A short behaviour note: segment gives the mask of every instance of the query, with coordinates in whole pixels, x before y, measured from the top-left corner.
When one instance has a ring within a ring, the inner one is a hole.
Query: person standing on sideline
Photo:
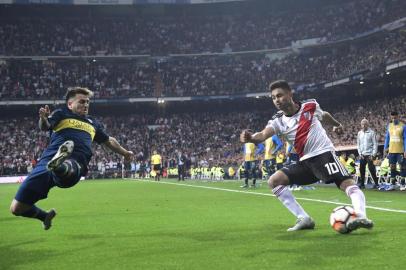
[[[358,153],[360,157],[360,176],[358,184],[361,189],[365,188],[365,180],[366,166],[367,164],[371,176],[374,182],[374,189],[377,189],[379,185],[375,166],[373,162],[374,157],[376,156],[378,147],[375,132],[369,126],[369,121],[365,118],[361,120],[361,129],[358,133],[357,138],[357,147]]]
[[[249,186],[249,181],[250,175],[253,179],[252,187],[256,187],[256,181],[257,175],[255,155],[257,150],[257,146],[253,143],[244,143],[243,149],[244,161],[244,169],[245,175],[244,185],[241,186],[241,188],[248,188]]]
[[[158,154],[156,150],[155,151],[154,149],[153,154],[151,157],[151,161],[152,169],[155,173],[155,175],[154,177],[155,181],[160,181],[161,172],[162,168],[162,160],[161,155]]]
[[[178,156],[177,162],[178,166],[178,181],[183,181],[185,180],[186,166],[186,158],[185,156],[181,151]]]
[[[276,170],[276,155],[279,150],[283,147],[283,143],[282,142],[277,135],[275,135],[265,140],[264,161],[264,166],[265,164],[266,171],[269,176],[273,174]]]
[[[47,212],[36,206],[37,201],[47,198],[49,192],[53,187],[68,188],[72,187],[78,183],[81,177],[86,175],[92,154],[91,144],[94,141],[123,156],[126,162],[130,162],[134,155],[132,151],[128,151],[119,144],[115,138],[106,134],[102,124],[88,114],[90,102],[93,92],[86,88],[80,87],[68,88],[65,98],[66,104],[62,109],[57,109],[51,113],[47,105],[39,109],[39,128],[43,131],[50,131],[51,136],[49,144],[43,153],[37,165],[20,186],[10,207],[12,214],[24,217],[37,219],[41,221],[45,230],[50,229],[53,219],[56,215],[55,208]]]
[[[404,123],[399,120],[399,113],[395,111],[391,113],[391,121],[388,126],[385,138],[384,151],[384,158],[387,154],[389,160],[390,168],[390,179],[392,186],[386,190],[394,190],[396,187],[396,177],[398,174],[396,166],[399,164],[401,169],[400,172],[401,179],[400,188],[403,192],[405,190],[406,162],[406,127]]]
[[[286,139],[295,149],[300,158],[298,163],[289,165],[277,171],[269,178],[268,183],[272,192],[281,202],[297,219],[296,224],[287,231],[294,231],[315,228],[315,222],[296,200],[292,193],[287,186],[292,185],[308,185],[321,180],[326,183],[335,183],[337,187],[344,191],[351,200],[356,217],[347,223],[349,230],[355,230],[359,228],[373,228],[373,222],[366,217],[366,202],[364,194],[342,165],[335,154],[335,149],[322,124],[333,125],[333,133],[342,134],[343,126],[329,113],[322,110],[316,100],[310,99],[297,103],[293,99],[293,93],[287,81],[277,81],[270,84],[269,88],[274,105],[279,110],[268,123],[262,131],[253,133],[249,130],[243,130],[240,135],[240,141],[244,143],[248,142],[259,143],[276,134]]]

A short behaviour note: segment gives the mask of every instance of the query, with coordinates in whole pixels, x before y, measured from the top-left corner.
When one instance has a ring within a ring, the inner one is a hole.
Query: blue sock
[[[21,216],[29,218],[34,218],[38,219],[42,221],[44,221],[47,214],[48,213],[34,205],[30,208],[30,209],[21,214]]]

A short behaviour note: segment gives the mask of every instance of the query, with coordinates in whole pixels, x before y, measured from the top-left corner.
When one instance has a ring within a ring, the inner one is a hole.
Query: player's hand
[[[122,156],[124,156],[124,160],[127,164],[128,163],[134,158],[134,153],[131,151],[127,151],[127,153]]]
[[[245,143],[250,141],[253,133],[251,130],[246,130],[248,129],[244,130],[243,130],[240,135],[240,142]]]
[[[343,134],[343,126],[341,125],[337,126],[334,126],[333,128],[333,132],[334,132],[339,135]]]
[[[46,119],[50,114],[50,110],[48,105],[44,105],[46,106],[40,108],[39,113],[40,118]]]

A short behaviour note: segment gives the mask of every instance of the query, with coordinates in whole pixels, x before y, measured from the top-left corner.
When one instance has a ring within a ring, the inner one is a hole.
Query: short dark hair
[[[292,90],[287,81],[283,80],[279,80],[275,81],[271,83],[270,82],[269,89],[271,91],[275,89],[280,88],[281,88],[285,90],[292,91]]]
[[[82,94],[91,97],[93,96],[93,92],[87,88],[83,87],[69,87],[65,95],[65,100],[67,104],[68,100],[74,97],[78,94]]]
[[[393,116],[398,116],[398,112],[396,111],[392,111],[390,115]]]

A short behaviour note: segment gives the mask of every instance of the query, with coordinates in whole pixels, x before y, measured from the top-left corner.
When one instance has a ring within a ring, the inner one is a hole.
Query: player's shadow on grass
[[[4,217],[0,218],[0,223],[4,222],[8,222],[15,221],[16,219],[16,217],[12,216],[11,217],[11,213],[9,217]]]
[[[362,230],[347,234],[344,235],[336,233],[333,231],[329,232],[328,234],[310,230],[304,230],[304,231],[280,233],[275,239],[285,242],[289,242],[292,244],[291,253],[299,253],[307,258],[315,258],[312,262],[314,268],[318,270],[318,266],[323,266],[328,265],[330,257],[338,260],[343,259],[355,258],[362,257],[365,250],[370,249],[371,246],[379,246],[379,241],[377,235],[380,232]],[[303,263],[303,261],[298,259],[295,263],[300,267]]]
[[[0,270],[6,270],[19,269],[23,266],[28,266],[33,263],[37,263],[39,259],[44,260],[48,257],[55,256],[56,252],[50,249],[39,249],[31,248],[37,243],[45,241],[44,239],[40,238],[33,240],[20,242],[16,242],[11,245],[0,245]]]

